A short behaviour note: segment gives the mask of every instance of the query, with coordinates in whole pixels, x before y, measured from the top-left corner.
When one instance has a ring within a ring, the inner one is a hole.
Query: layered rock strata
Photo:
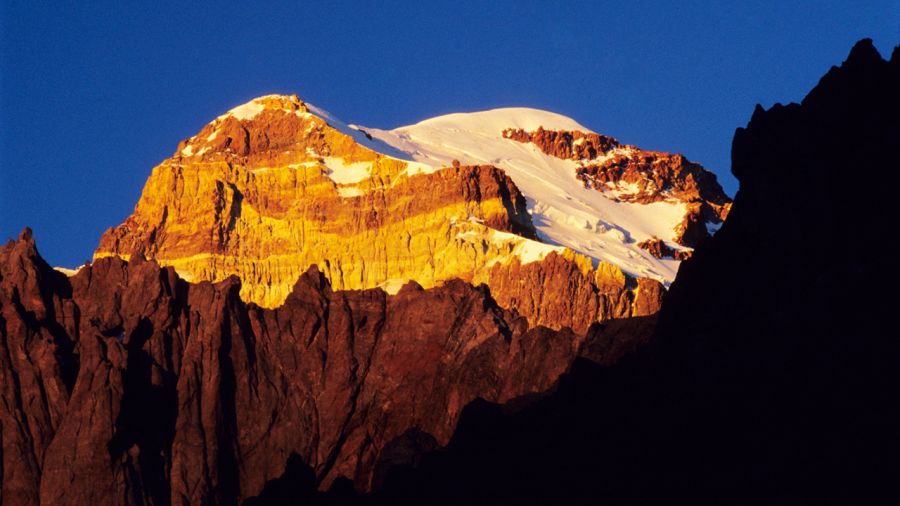
[[[525,199],[507,174],[491,165],[459,165],[438,169],[388,155],[393,151],[295,97],[271,96],[258,99],[232,110],[205,126],[198,134],[181,143],[178,152],[153,170],[133,214],[102,237],[94,258],[117,256],[128,260],[134,252],[175,269],[186,281],[221,281],[234,274],[242,280],[241,297],[265,307],[276,307],[285,301],[298,277],[314,264],[337,290],[380,287],[394,293],[410,279],[429,289],[453,279],[488,285],[497,301],[527,317],[530,322],[558,329],[567,326],[583,333],[592,322],[656,312],[662,291],[658,283],[625,276],[619,269],[571,251],[538,242]],[[570,293],[578,293],[579,306],[556,302]]]

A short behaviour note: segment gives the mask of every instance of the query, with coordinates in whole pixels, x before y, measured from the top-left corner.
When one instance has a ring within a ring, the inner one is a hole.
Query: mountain
[[[730,202],[711,173],[677,155],[643,151],[593,133],[572,120],[549,112],[520,108],[446,116],[390,131],[347,125],[326,112],[293,96],[272,95],[255,99],[221,115],[179,146],[177,153],[154,169],[133,214],[121,225],[104,233],[94,257],[118,256],[127,259],[136,252],[174,268],[185,280],[218,282],[234,274],[242,279],[241,297],[266,307],[277,307],[285,300],[298,276],[315,264],[336,289],[382,288],[393,294],[411,279],[427,289],[457,278],[476,284],[486,283],[500,306],[518,311],[533,324],[585,332],[592,322],[656,313],[664,285],[673,280],[679,260],[726,217]],[[509,138],[509,132],[544,131],[556,132],[555,146],[575,147],[567,159],[538,142]]]
[[[458,133],[459,142],[489,142],[477,157],[428,162],[378,139],[386,132],[351,127],[293,96],[266,96],[230,110],[180,145],[175,155],[154,169],[132,216],[103,236],[93,262],[78,269],[51,269],[41,257],[29,230],[0,249],[0,310],[3,338],[0,348],[3,504],[235,503],[262,493],[298,459],[311,470],[311,487],[324,489],[348,479],[360,493],[378,488],[389,471],[449,442],[463,407],[480,398],[517,408],[550,391],[578,356],[609,365],[643,344],[652,328],[665,291],[663,282],[625,272],[656,273],[649,267],[678,263],[653,257],[634,240],[664,235],[679,252],[678,225],[698,197],[674,191],[699,176],[725,199],[713,177],[694,164],[687,172],[666,172],[644,155],[643,160],[663,175],[658,188],[636,185],[645,197],[633,202],[616,188],[596,188],[578,171],[604,160],[625,160],[607,137],[604,154],[596,151],[597,135],[555,114],[523,109],[465,115],[470,131]],[[542,151],[538,144],[506,138],[503,129],[489,135],[479,119],[488,116],[509,128],[554,126],[573,145],[594,154],[582,160],[561,160]],[[595,242],[565,241],[575,216],[595,221],[578,236]],[[547,191],[526,197],[509,172],[533,192],[539,179]],[[509,151],[505,159],[484,161],[498,146]]]
[[[861,41],[842,66],[833,68],[801,103],[756,110],[749,124],[735,133],[732,168],[742,185],[732,205],[709,173],[683,157],[631,147],[551,113],[516,108],[443,117],[389,131],[346,125],[296,97],[266,96],[233,109],[181,144],[175,154],[153,170],[133,215],[102,237],[93,263],[63,274],[42,260],[30,229],[0,248],[0,501],[4,504],[273,504],[350,502],[404,504],[764,503],[891,503],[897,458],[898,341],[892,335],[891,249],[880,246],[893,217],[872,207],[889,203],[897,175],[888,161],[899,136],[900,49],[886,62],[868,41]],[[664,268],[686,258],[666,293]],[[847,185],[863,177],[877,182],[860,192]]]

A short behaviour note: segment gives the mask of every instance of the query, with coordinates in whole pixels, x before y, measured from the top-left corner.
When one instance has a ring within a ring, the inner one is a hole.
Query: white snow
[[[239,120],[251,120],[264,110],[268,108],[271,109],[280,109],[286,111],[292,111],[294,110],[275,106],[271,104],[268,105],[263,103],[270,99],[277,99],[290,100],[291,96],[274,94],[264,96],[258,97],[248,102],[231,109],[224,114],[218,117],[214,121],[219,121],[229,116],[232,116]],[[300,111],[295,111],[297,115],[301,117],[309,113]],[[206,140],[212,140],[215,136],[217,132],[213,132]]]
[[[357,143],[376,152],[392,157],[405,160],[409,157],[404,153],[376,139],[369,139],[362,130],[364,129],[355,125],[349,125],[340,120],[327,111],[307,102],[305,104],[311,113],[325,121],[328,125],[346,135],[350,136]]]
[[[400,290],[405,285],[411,281],[407,278],[391,278],[377,285],[380,288],[390,295],[396,295]]]
[[[637,183],[622,183],[616,184],[609,182],[606,185],[609,189],[604,192],[607,196],[614,198],[618,198],[636,195],[641,191]]]
[[[427,164],[410,160],[402,160],[407,164],[406,175],[410,176],[421,173],[431,173],[435,171],[439,168],[432,165]]]
[[[675,229],[686,213],[685,204],[677,202],[660,202],[649,205],[614,201],[598,191],[586,188],[575,176],[578,161],[559,159],[545,154],[535,146],[503,138],[502,131],[508,128],[521,128],[529,132],[539,128],[590,131],[572,119],[554,113],[526,108],[508,108],[472,113],[460,113],[429,119],[414,125],[388,130],[364,128],[369,134],[402,152],[417,162],[435,167],[448,167],[455,158],[464,164],[491,164],[503,168],[526,197],[533,222],[541,238],[552,245],[564,246],[593,258],[596,262],[602,260],[615,264],[632,275],[650,277],[668,284],[675,278],[679,262],[671,259],[658,259],[636,246],[638,242],[655,236],[671,242],[675,235]]]
[[[342,184],[352,184],[357,183],[369,177],[370,175],[371,162],[346,163],[343,158],[333,157],[325,157],[322,159],[327,169],[327,176],[337,183]]]
[[[193,153],[193,146],[189,145],[187,145],[181,150],[181,154],[185,156],[191,156]]]
[[[55,270],[64,274],[68,277],[71,277],[77,274],[85,265],[81,265],[74,269],[67,268],[63,267],[54,267],[54,271]]]
[[[521,264],[526,264],[542,260],[550,253],[554,251],[561,254],[565,248],[559,246],[555,246],[521,237],[510,233],[499,231],[492,232],[491,240],[496,244],[502,244],[511,243],[515,244],[513,254],[519,257]]]
[[[265,105],[256,101],[260,99],[256,99],[229,110],[226,114],[234,117],[239,120],[251,120],[257,115],[265,109]],[[264,96],[259,98],[265,98]]]
[[[358,187],[354,186],[338,186],[337,191],[340,196],[344,198],[349,198],[363,195],[363,190]]]
[[[375,152],[407,163],[408,167],[405,175],[409,176],[421,173],[430,173],[439,168],[429,164],[416,162],[409,154],[395,148],[375,138],[369,138],[363,128],[356,125],[348,125],[327,111],[305,101],[304,106],[311,112],[305,112],[300,110],[292,111],[300,118],[315,116],[324,121],[331,127],[340,132],[351,137],[357,143]],[[252,100],[244,104],[233,108],[211,122],[215,124],[227,117],[232,116],[240,120],[251,120],[267,108],[277,108],[278,101],[270,100],[269,105],[262,103],[270,99],[291,100],[291,97],[284,95],[266,95]],[[207,142],[214,140],[220,132],[216,129],[206,137]],[[194,147],[187,147],[181,151],[184,156],[192,156]],[[306,151],[307,156],[314,157],[320,156],[309,146]],[[316,127],[313,123],[306,127],[307,133]],[[364,175],[357,172],[357,176],[361,179],[368,176],[368,172]],[[334,172],[339,173],[346,172],[341,170]],[[204,150],[197,154],[204,154]]]
[[[510,254],[496,260],[498,261],[509,260],[513,255],[517,257],[522,265],[542,260],[550,253],[554,251],[561,254],[565,248],[561,246],[556,246],[536,241],[510,233],[492,229],[488,229],[489,235],[485,238],[500,249],[509,248]],[[471,243],[480,244],[483,236],[476,230],[468,230],[463,232],[458,232],[455,237]],[[475,220],[470,218],[470,222],[481,222]]]

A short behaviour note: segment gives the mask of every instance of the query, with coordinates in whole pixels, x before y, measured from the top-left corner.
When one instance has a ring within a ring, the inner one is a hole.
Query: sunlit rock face
[[[133,214],[102,237],[94,258],[140,254],[175,269],[186,281],[221,281],[234,274],[242,280],[240,297],[265,307],[281,306],[301,274],[314,264],[337,290],[381,287],[392,294],[411,279],[427,289],[457,278],[475,284],[486,283],[497,301],[527,317],[530,323],[586,331],[591,322],[656,312],[664,289],[658,282],[627,274],[613,264],[560,245],[540,242],[525,198],[510,175],[493,165],[480,163],[422,163],[356,127],[352,127],[292,95],[260,97],[219,117],[179,145],[178,151],[152,171]]]

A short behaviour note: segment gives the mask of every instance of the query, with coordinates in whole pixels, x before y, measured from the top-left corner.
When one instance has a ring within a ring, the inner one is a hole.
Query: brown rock
[[[535,132],[527,132],[521,129],[507,129],[502,132],[503,137],[523,143],[532,142],[545,153],[558,158],[578,160],[590,160],[602,155],[620,145],[614,138],[594,133],[587,133],[579,131],[562,131],[546,130],[540,127]]]
[[[649,252],[657,258],[673,258],[679,260],[683,260],[690,257],[690,251],[676,250],[668,245],[661,239],[654,237],[652,238],[638,243],[637,246]]]
[[[545,153],[558,158],[576,160],[579,164],[575,174],[587,187],[598,190],[618,201],[646,204],[665,201],[674,201],[688,204],[688,212],[676,232],[676,242],[692,248],[709,235],[705,224],[719,224],[726,219],[732,200],[724,193],[714,174],[679,154],[642,150],[634,146],[620,144],[617,140],[599,134],[576,131],[550,131],[540,128],[531,133],[518,129],[509,129],[502,132],[505,138],[525,143],[531,142]]]
[[[340,475],[351,479],[359,491],[370,490],[392,462],[406,462],[412,453],[447,444],[463,407],[477,398],[502,403],[549,390],[584,348],[581,334],[531,326],[526,318],[500,307],[487,289],[454,279],[430,291],[410,282],[392,297],[381,290],[333,291],[323,274],[314,269],[301,276],[282,306],[271,310],[241,301],[239,279],[189,284],[178,278],[173,270],[135,255],[132,264],[117,258],[99,259],[68,279],[42,261],[28,233],[0,249],[0,350],[3,504],[62,504],[235,503],[260,493],[266,482],[283,474],[289,455],[296,454],[314,470],[317,485],[326,489]],[[574,282],[563,290],[580,296],[574,302],[597,305],[593,311],[627,311],[635,316],[656,310],[663,292],[659,284],[640,279],[632,289],[613,270],[587,270],[594,280]],[[642,334],[617,332],[605,340],[591,333],[590,355],[612,360],[643,340]],[[570,263],[559,257],[549,275],[524,265],[523,276],[551,283],[570,273]],[[549,306],[539,311],[568,311],[575,306]],[[589,320],[574,318],[573,327]]]
[[[596,270],[553,252],[542,261],[523,265],[516,262],[508,266],[495,266],[489,279],[492,294],[499,305],[516,311],[534,324],[558,328],[569,327],[579,334],[585,334],[593,323],[652,314],[658,311],[661,305],[661,295],[665,290],[659,282],[646,278],[634,279],[625,277],[620,270],[608,264],[601,263]]]

